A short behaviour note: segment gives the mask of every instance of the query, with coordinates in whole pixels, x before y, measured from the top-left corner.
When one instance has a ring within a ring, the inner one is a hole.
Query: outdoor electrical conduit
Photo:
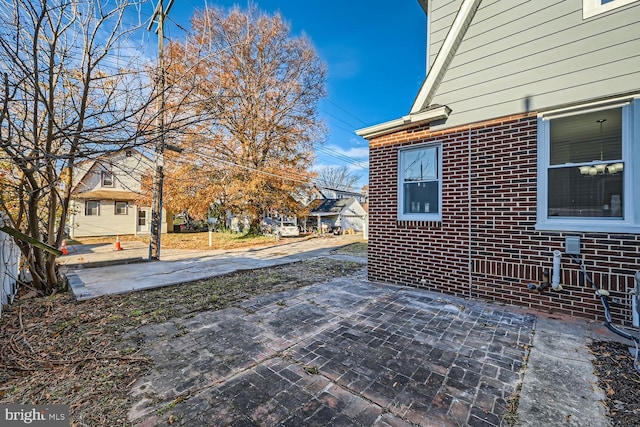
[[[560,279],[561,259],[562,253],[558,250],[554,250],[553,255],[553,262],[552,277],[551,286],[553,290],[558,291],[562,291],[562,287],[560,283]],[[527,284],[528,289],[533,290],[537,290],[542,291],[546,289],[549,285],[549,273],[546,269],[543,273],[543,281],[540,285],[536,285],[532,283]]]
[[[560,273],[561,257],[562,253],[558,250],[554,250],[553,255],[552,283],[551,284],[552,288],[557,291],[561,291],[562,287],[560,283]]]

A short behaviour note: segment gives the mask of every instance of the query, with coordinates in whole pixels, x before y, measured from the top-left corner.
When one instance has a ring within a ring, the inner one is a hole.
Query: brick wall
[[[535,230],[537,193],[537,124],[535,115],[521,115],[432,133],[425,127],[383,136],[370,141],[370,199],[369,276],[371,280],[419,287],[466,297],[478,298],[582,317],[603,319],[602,310],[592,288],[582,281],[576,264],[572,264],[568,255],[563,254],[561,277],[563,292],[528,290],[527,283],[540,284],[545,270],[551,275],[554,249],[564,252],[565,236],[580,236],[581,251],[589,272],[596,283],[609,290],[618,303],[611,304],[614,320],[630,325],[632,317],[628,290],[634,286],[633,276],[640,268],[640,236],[630,234],[541,232]],[[442,144],[442,222],[400,221],[397,217],[397,183],[398,149],[415,143],[438,142]]]

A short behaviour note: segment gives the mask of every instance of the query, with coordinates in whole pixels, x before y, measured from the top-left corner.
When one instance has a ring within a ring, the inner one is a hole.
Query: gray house
[[[602,318],[602,310],[592,290],[584,285],[575,260],[586,262],[598,286],[605,289],[620,302],[612,307],[614,321],[639,324],[630,299],[634,273],[640,269],[640,34],[640,0],[538,0],[534,1],[420,0],[428,19],[428,74],[409,111],[397,119],[356,131],[370,142],[369,235],[368,274],[372,280],[410,285],[590,318]]]
[[[316,200],[309,215],[309,219],[313,227],[321,229],[323,224],[326,225],[327,231],[339,229],[343,231],[351,229],[358,232],[363,231],[365,227],[366,211],[356,198],[349,198]]]

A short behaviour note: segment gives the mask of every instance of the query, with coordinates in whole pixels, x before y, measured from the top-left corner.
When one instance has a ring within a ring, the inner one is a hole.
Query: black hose
[[[605,317],[605,326],[611,331],[627,339],[635,342],[637,349],[640,342],[640,338],[625,332],[626,331],[621,330],[612,324],[612,320],[611,316],[609,303],[605,295],[602,295],[597,287],[588,274],[581,259],[573,255],[570,257],[579,267],[585,279],[595,290],[600,299],[601,302],[604,309]],[[639,356],[636,350],[636,358]]]

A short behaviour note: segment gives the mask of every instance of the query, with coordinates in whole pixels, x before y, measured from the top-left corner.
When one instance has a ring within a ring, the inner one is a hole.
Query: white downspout
[[[551,284],[553,289],[557,291],[561,291],[562,287],[560,283],[560,273],[561,257],[562,253],[558,250],[554,250],[553,255],[553,265],[552,282]]]
[[[635,286],[631,293],[632,297],[632,322],[633,326],[638,327],[640,326],[640,305],[639,307],[640,299],[640,272],[637,272],[634,277],[635,281]]]

